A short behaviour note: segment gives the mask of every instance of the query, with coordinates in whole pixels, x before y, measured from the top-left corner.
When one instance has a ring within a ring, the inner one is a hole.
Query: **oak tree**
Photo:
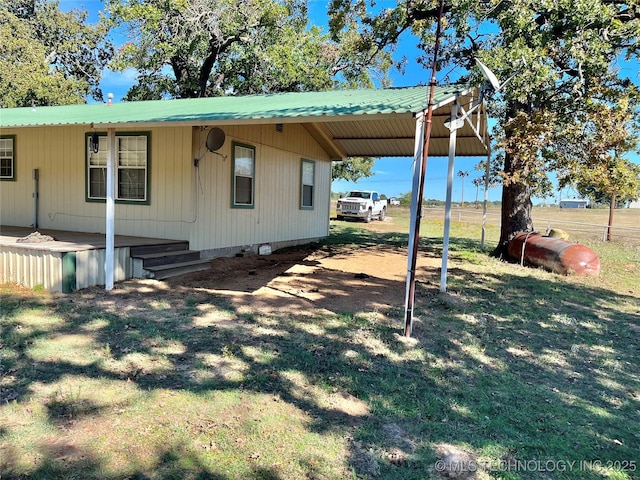
[[[544,2],[533,0],[456,0],[444,2],[442,49],[438,62],[441,71],[449,64],[448,72],[462,72],[457,81],[482,84],[480,72],[474,68],[474,58],[480,58],[506,84],[489,98],[489,107],[499,123],[495,132],[498,149],[499,174],[503,180],[501,238],[495,254],[502,255],[509,240],[519,232],[533,230],[531,211],[533,195],[549,193],[552,185],[548,174],[558,168],[553,151],[557,144],[573,134],[576,146],[581,142],[579,125],[588,109],[588,101],[595,99],[606,105],[607,97],[623,95],[632,83],[616,66],[616,61],[625,57],[637,58],[640,34],[640,3],[636,0],[560,0]],[[400,41],[410,41],[411,34],[424,53],[416,61],[428,64],[434,45],[434,25],[437,20],[438,2],[422,0],[400,3],[389,9],[367,8],[367,4],[358,0],[333,0],[330,7],[331,25],[334,33],[356,28],[360,33],[362,47],[368,50],[393,50]],[[594,85],[599,85],[606,96],[600,95]]]
[[[388,54],[381,52],[373,57],[350,47],[352,32],[342,33],[335,42],[317,27],[309,26],[306,4],[303,0],[132,0],[125,2],[111,0],[106,4],[112,26],[124,32],[128,40],[120,49],[111,65],[114,69],[134,68],[138,73],[137,82],[127,94],[127,99],[189,98],[222,95],[326,90],[346,86],[370,86],[372,71],[383,75],[388,65]]]
[[[7,107],[69,104],[84,102],[89,95],[98,100],[103,100],[99,85],[102,70],[112,56],[112,47],[106,39],[108,28],[103,22],[89,23],[87,11],[78,9],[62,12],[59,1],[29,0],[0,0],[0,106]]]

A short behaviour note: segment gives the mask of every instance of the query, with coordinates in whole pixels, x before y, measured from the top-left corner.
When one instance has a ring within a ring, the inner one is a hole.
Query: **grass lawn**
[[[477,228],[453,222],[448,293],[438,293],[438,272],[421,271],[417,279],[416,319],[413,338],[402,338],[403,304],[382,311],[308,311],[277,313],[233,306],[228,293],[196,288],[171,289],[159,281],[127,281],[110,293],[94,287],[64,296],[7,285],[1,286],[0,391],[0,478],[65,479],[411,479],[468,478],[535,479],[640,479],[640,247],[591,242],[604,264],[599,278],[564,277],[499,261],[479,249]],[[381,247],[407,251],[406,220],[383,224],[332,223],[332,235],[320,246],[346,255],[353,248],[378,254]],[[441,253],[440,222],[425,219],[420,255],[436,257]]]

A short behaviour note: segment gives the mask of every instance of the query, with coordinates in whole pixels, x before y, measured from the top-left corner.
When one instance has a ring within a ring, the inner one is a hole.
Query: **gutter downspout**
[[[33,197],[34,201],[34,215],[33,228],[36,229],[38,228],[39,204],[39,169],[33,169],[34,189]]]

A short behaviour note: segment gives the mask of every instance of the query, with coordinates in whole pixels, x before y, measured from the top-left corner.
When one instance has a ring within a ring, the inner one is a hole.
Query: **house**
[[[585,199],[561,199],[559,203],[559,208],[589,208],[589,201]]]
[[[177,273],[187,271],[190,263],[205,269],[209,258],[245,251],[267,250],[316,241],[328,235],[332,161],[354,156],[413,156],[417,149],[427,101],[426,86],[387,89],[299,93],[6,109],[0,110],[0,280],[64,291],[104,284],[142,275],[161,277],[151,266],[163,250],[176,247],[180,252],[196,252],[198,258],[179,258]],[[435,99],[436,113],[432,136],[432,151],[445,156],[449,150],[449,130],[444,126],[453,105],[469,106],[478,99],[478,90],[454,85],[437,88]],[[487,150],[485,109],[481,109],[457,133],[457,154],[478,155]],[[53,231],[54,241],[17,243],[16,236]],[[142,254],[140,244],[149,244],[156,249]]]
[[[638,209],[640,208],[640,198],[637,199],[629,202],[628,201],[627,208],[631,208]]]

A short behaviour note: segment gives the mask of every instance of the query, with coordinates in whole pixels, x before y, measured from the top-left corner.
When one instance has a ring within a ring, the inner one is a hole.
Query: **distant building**
[[[627,208],[632,208],[639,209],[640,207],[640,198],[637,199],[629,202],[627,206]]]
[[[589,201],[585,199],[561,199],[559,205],[560,208],[588,208],[589,204]]]

